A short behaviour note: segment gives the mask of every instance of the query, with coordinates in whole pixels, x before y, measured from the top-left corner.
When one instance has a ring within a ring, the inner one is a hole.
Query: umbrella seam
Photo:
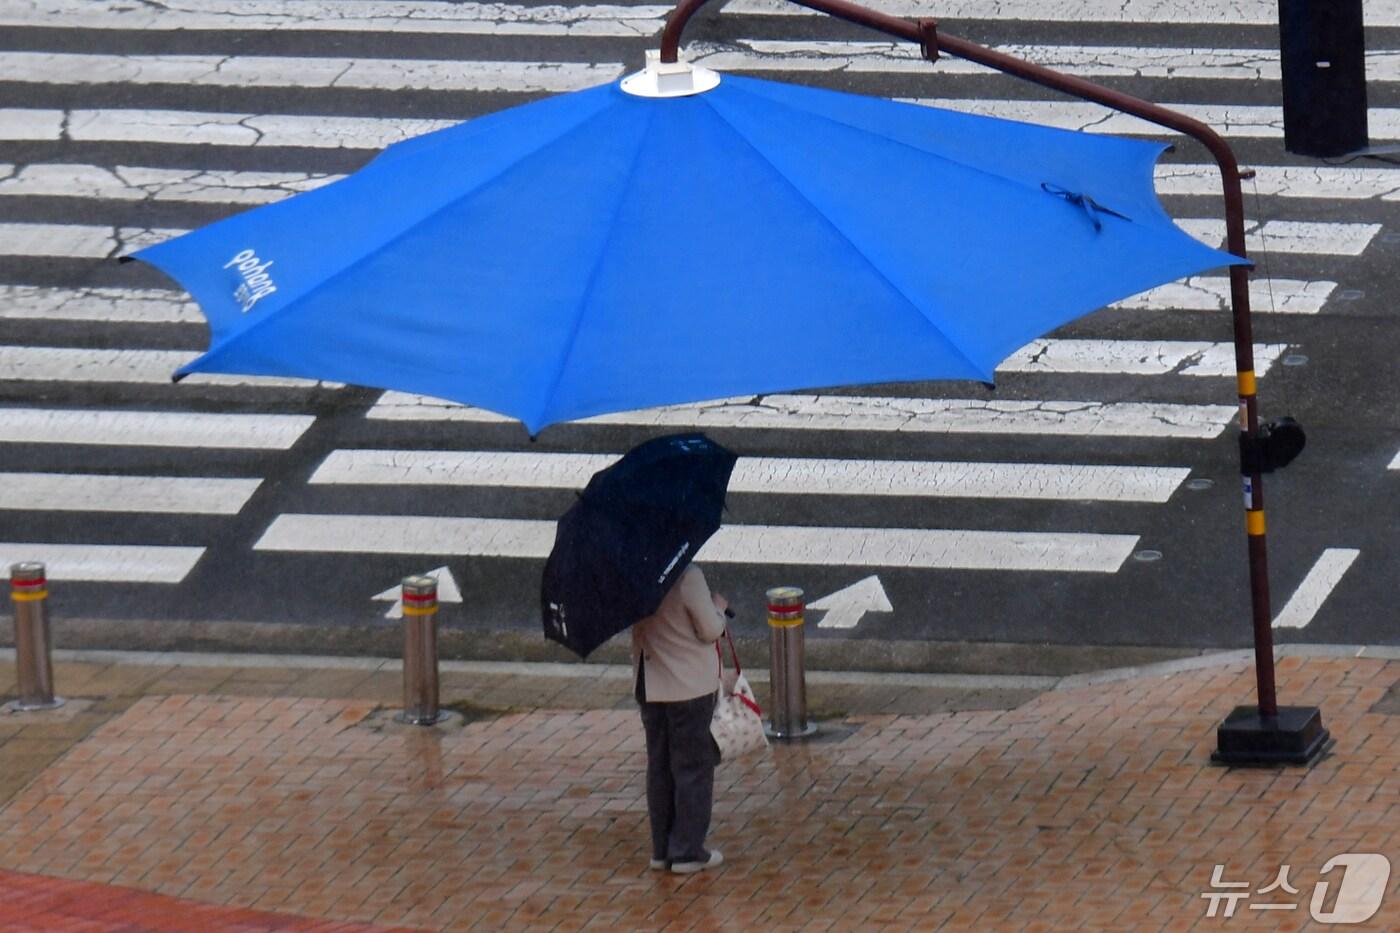
[[[556,365],[550,385],[543,396],[541,406],[533,423],[526,422],[532,436],[537,433],[537,427],[552,423],[545,420],[566,370],[573,356],[600,270],[606,260],[608,248],[613,241],[622,207],[631,194],[631,182],[636,173],[645,144],[636,147],[618,198],[608,223],[607,234],[601,241],[578,303],[578,311],[568,339]],[[648,108],[646,121],[638,135],[639,140],[645,140],[648,130],[655,118],[656,108]]]
[[[395,235],[381,242],[372,249],[348,262],[332,275],[318,280],[316,284],[280,307],[270,311],[260,319],[226,338],[177,370],[178,375],[186,375],[201,371],[190,367],[202,362],[215,359],[228,348],[271,321],[280,318],[312,294],[323,289],[326,285],[347,275],[366,260],[381,253],[426,223],[497,180],[524,161],[573,134],[592,121],[603,118],[608,112],[608,108],[602,107],[537,147],[478,184],[406,226]]]
[[[1154,170],[1164,154],[1173,148],[1169,143],[1148,143],[1111,134],[1101,134],[1108,138],[1157,150],[1138,167],[1145,169],[1145,183],[1152,196],[1146,206],[1153,211],[1154,219],[1169,226],[1184,237],[1192,236],[1177,224],[1174,217],[1166,210],[1156,189]],[[837,125],[858,133],[877,135],[865,128],[822,112],[796,106],[785,101],[756,93],[745,86],[751,79],[744,79],[737,83],[730,82],[731,92],[743,94],[789,111]],[[879,136],[891,143],[959,167],[1029,191],[1036,190],[1035,186],[970,162],[965,162],[903,140],[885,136]],[[1075,131],[1033,122],[1013,120],[974,113],[966,113],[941,107],[907,104],[911,106],[959,117],[989,120],[1080,136],[1084,131]],[[1224,250],[1215,250],[1236,260],[1243,259]],[[1130,223],[1146,225],[1146,221],[1126,218]],[[1083,196],[1089,196],[1086,191],[1073,192]]]
[[[1153,213],[1154,219],[1171,227],[1184,237],[1192,236],[1177,224],[1175,218],[1166,209],[1156,188],[1154,171],[1164,154],[1174,148],[1170,143],[1149,143],[1112,134],[1099,134],[1101,138],[1108,138],[1156,150],[1137,167],[1145,174],[1139,179],[1153,195],[1146,205]],[[738,83],[730,82],[731,90],[802,115],[844,127],[854,132],[877,135],[865,128],[822,112],[796,106],[787,102],[754,92],[747,87],[747,83],[768,83],[744,78]],[[965,162],[903,140],[880,136],[891,143],[1029,191],[1036,190],[1032,184],[995,172],[971,162]],[[917,104],[906,105],[962,118],[990,120],[1072,135],[1085,135],[1083,131],[1075,131],[1028,121],[1022,121]],[[1217,248],[1216,252],[1238,260],[1246,259]],[[1131,223],[1146,225],[1146,221],[1126,217]],[[1087,191],[1073,192],[1088,197]],[[859,98],[864,95],[847,95]]]
[[[866,128],[818,111],[799,106],[752,90],[750,84],[763,85],[767,82],[742,79],[728,82],[729,93],[742,95],[805,117],[825,122],[859,134],[872,135],[895,145],[1028,192],[1045,194],[1040,186],[998,173],[972,163],[962,161],[903,140],[877,134]],[[856,248],[856,252],[921,315],[958,355],[980,372],[982,368],[969,358],[909,295],[886,275],[884,271],[866,256],[835,222],[790,179],[731,121],[717,108],[712,100],[707,100],[710,110],[726,123],[749,147],[774,169],[775,173],[807,203],[811,205],[834,230]],[[1153,196],[1147,207],[1155,212],[1157,220],[1162,221],[1180,236],[1194,239],[1178,226],[1162,205],[1153,180],[1153,169],[1170,145],[1124,140],[1155,151],[1138,166],[1145,169],[1147,186]],[[924,109],[947,113],[957,117],[991,120],[1076,135],[1073,131],[1037,124],[929,107]],[[1216,248],[1216,253],[1226,260],[1222,265],[1237,264],[1240,258]],[[982,372],[988,382],[994,381],[995,366],[990,371]],[[1129,223],[1147,228],[1148,224],[1144,221],[1128,219]],[[1182,276],[1177,276],[1164,281],[1175,281]]]
[[[824,113],[795,106],[785,101],[759,94],[747,89],[741,83],[730,87],[737,92],[796,113],[837,125],[858,133],[874,135],[893,144],[921,153],[930,157],[1032,192],[1039,190],[1039,184],[1044,184],[1046,179],[1035,185],[991,170],[975,163],[962,161],[904,140],[877,134],[868,129]],[[1074,131],[1027,121],[1020,121],[917,104],[905,105],[955,116],[1033,127],[1042,130],[1066,133],[1070,135],[1080,135],[1082,131]],[[1158,149],[1149,165],[1154,165],[1168,148],[1168,144],[1148,143],[1137,140],[1127,140],[1111,134],[1105,134],[1110,138]],[[1163,211],[1163,215],[1171,222],[1171,216]],[[885,98],[874,98],[878,100],[889,100]]]
[[[932,319],[929,312],[883,269],[872,260],[854,239],[850,236],[833,220],[831,216],[781,170],[746,134],[715,107],[712,102],[707,101],[710,110],[731,129],[735,136],[753,151],[771,171],[824,221],[828,227],[847,243],[869,268],[895,292],[947,345],[957,356],[965,361],[978,376],[990,383],[994,378],[994,371],[986,370],[969,357],[954,341],[949,334]],[[831,122],[862,132],[868,132],[833,119]]]

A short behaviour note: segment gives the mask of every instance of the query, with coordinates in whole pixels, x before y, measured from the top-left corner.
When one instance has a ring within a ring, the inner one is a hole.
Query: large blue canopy
[[[180,371],[305,376],[403,390],[474,404],[518,419],[533,433],[553,422],[648,406],[823,386],[931,379],[992,380],[996,363],[1029,341],[1082,314],[1158,284],[1242,260],[1204,245],[1175,227],[1156,199],[1151,176],[1161,145],[1030,125],[872,98],[725,75],[717,88],[690,97],[636,98],[613,83],[520,106],[392,146],[358,173],[320,189],[238,215],[135,254],[178,280],[202,306],[212,329],[210,350]]]

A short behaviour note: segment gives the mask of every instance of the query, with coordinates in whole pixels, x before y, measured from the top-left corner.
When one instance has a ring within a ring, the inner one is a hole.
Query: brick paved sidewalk
[[[830,724],[822,741],[776,747],[766,756],[720,769],[712,841],[727,854],[721,870],[685,878],[648,871],[640,726],[619,682],[620,707],[478,714],[432,730],[397,725],[379,698],[284,696],[310,675],[267,672],[268,696],[211,695],[192,690],[193,673],[169,670],[131,694],[76,702],[45,725],[0,721],[0,763],[27,758],[36,775],[0,805],[0,871],[0,886],[86,883],[57,899],[66,906],[33,928],[171,929],[83,912],[84,890],[99,905],[117,898],[179,898],[189,902],[190,929],[311,929],[315,920],[435,929],[1008,929],[1317,929],[1310,900],[1320,879],[1332,887],[1317,909],[1333,909],[1341,871],[1320,872],[1329,859],[1344,853],[1400,854],[1400,661],[1289,657],[1278,664],[1282,700],[1320,705],[1338,743],[1331,756],[1310,770],[1228,770],[1208,765],[1215,723],[1253,692],[1252,670],[1242,663],[1042,693],[1016,707],[919,715],[855,713]],[[1357,930],[1400,927],[1399,870],[1378,913]],[[1207,917],[1211,893],[1244,891],[1231,916]],[[1287,885],[1262,894],[1288,864]],[[42,748],[44,728],[63,734]]]
[[[9,931],[34,930],[143,930],[179,933],[195,930],[273,930],[291,933],[396,933],[381,927],[314,919],[198,903],[115,886],[0,870],[0,891],[5,892],[0,904],[0,928]]]

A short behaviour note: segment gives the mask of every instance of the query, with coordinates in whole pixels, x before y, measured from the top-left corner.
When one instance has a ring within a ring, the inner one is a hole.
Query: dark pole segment
[[[678,52],[681,35],[685,26],[691,17],[708,0],[682,0],[669,15],[662,34],[660,52],[660,60],[664,63],[675,63],[678,59]]]
[[[1226,141],[1205,123],[1159,105],[1071,75],[1067,75],[938,31],[934,20],[910,21],[841,0],[793,0],[794,3],[919,44],[926,59],[934,60],[941,51],[1079,98],[1102,104],[1194,138],[1208,149],[1220,168],[1224,197],[1228,252],[1246,258],[1244,214],[1241,175],[1235,155]],[[1261,474],[1256,472],[1245,475],[1245,499],[1251,599],[1260,716],[1273,717],[1277,710],[1275,686],[1272,629]],[[1247,268],[1239,265],[1229,267],[1241,432],[1246,445],[1256,436],[1259,429]],[[660,60],[675,63],[684,26],[706,0],[682,0],[669,17],[662,35]]]

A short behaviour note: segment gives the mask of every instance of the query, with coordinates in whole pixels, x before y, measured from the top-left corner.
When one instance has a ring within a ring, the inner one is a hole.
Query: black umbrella
[[[584,657],[608,639],[654,611],[701,546],[719,528],[727,485],[737,456],[698,432],[655,438],[631,450],[611,466],[593,476],[575,504],[559,521],[554,545],[545,567],[541,594],[544,635]]]

